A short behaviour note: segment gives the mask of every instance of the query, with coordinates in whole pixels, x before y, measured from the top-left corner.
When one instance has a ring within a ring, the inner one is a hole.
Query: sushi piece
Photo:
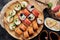
[[[15,24],[17,25],[21,24],[21,22],[17,17],[14,21]]]
[[[37,18],[37,22],[38,24],[42,24],[43,23],[41,19],[39,18]]]
[[[34,5],[28,5],[27,8],[31,13],[33,9],[34,11]]]
[[[23,31],[24,31],[28,28],[23,24],[22,24],[18,27]]]
[[[10,23],[9,26],[10,30],[15,30],[16,26],[14,23]]]
[[[28,3],[25,1],[21,2],[22,9],[23,8],[27,7]]]
[[[14,16],[16,13],[16,11],[15,10],[11,10],[9,14],[10,16]]]
[[[29,35],[27,31],[24,32],[24,37],[27,38],[29,37]]]
[[[30,13],[27,9],[24,9],[24,13],[27,17]]]
[[[23,32],[18,28],[16,28],[15,31],[18,35],[21,35]]]
[[[30,35],[34,34],[34,31],[32,27],[28,27],[28,31]]]
[[[23,22],[24,24],[29,25],[31,24],[31,21],[30,20],[26,18]]]
[[[56,7],[51,10],[55,12],[59,11],[60,7],[60,5],[57,5]]]
[[[8,16],[6,20],[7,20],[7,22],[11,23],[13,21],[13,17],[9,16]]]
[[[38,17],[39,13],[35,8],[32,12],[35,16],[36,17]]]
[[[55,13],[55,16],[59,18],[60,18],[60,12],[56,12],[58,13]]]
[[[32,25],[33,23],[33,29],[36,30],[38,29],[38,26],[36,21],[33,21]]]
[[[21,13],[19,16],[20,20],[22,20],[22,21],[26,19],[26,15],[25,17],[24,13]]]
[[[17,3],[14,8],[16,11],[22,10],[21,9],[21,4],[19,4]]]
[[[29,20],[33,21],[35,18],[36,17],[32,14],[31,13],[28,17]]]

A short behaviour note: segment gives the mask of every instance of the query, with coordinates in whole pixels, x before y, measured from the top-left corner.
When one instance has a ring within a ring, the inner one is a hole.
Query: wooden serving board
[[[0,22],[1,26],[13,37],[17,39],[24,40],[21,38],[16,36],[14,32],[9,30],[8,26],[6,25],[4,25],[3,18],[4,18],[4,14],[7,8],[13,3],[17,1],[22,2],[24,0],[13,0],[11,1],[5,5],[1,11]],[[32,0],[27,0],[27,2],[29,2],[29,3],[34,5],[37,10],[41,13],[39,17],[43,20],[44,23],[44,16],[42,11],[40,7],[36,4],[34,0],[30,1]],[[41,31],[43,27],[43,23],[42,26],[41,24],[38,30],[37,34],[33,35],[35,36],[30,37],[27,39],[25,40],[29,40],[37,36]],[[34,2],[33,3],[33,1],[34,1]],[[26,1],[26,0],[25,0],[25,1]]]

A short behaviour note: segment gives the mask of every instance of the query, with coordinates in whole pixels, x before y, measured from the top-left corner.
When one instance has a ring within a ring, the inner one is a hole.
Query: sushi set
[[[38,35],[39,40],[49,40],[50,39],[50,40],[60,40],[60,35],[57,33],[55,33],[60,31],[60,21],[59,20],[60,20],[60,4],[57,5],[57,4],[56,5],[54,4],[55,2],[51,3],[51,1],[47,4],[44,3],[44,2],[40,2],[41,4],[43,4],[43,5],[48,5],[47,9],[48,8],[48,12],[51,17],[47,17],[44,19],[45,15],[44,15],[44,12],[42,11],[44,8],[41,9],[42,6],[38,4],[39,1],[33,0],[31,1],[31,0],[13,0],[7,3],[3,8],[1,11],[1,13],[0,13],[0,23],[2,27],[13,37],[19,40],[29,40],[32,39]],[[47,30],[43,30],[43,28],[46,26],[48,30],[49,29],[49,30],[53,30],[49,32]],[[46,25],[44,26],[44,25]],[[55,31],[57,31],[55,32]],[[34,1],[34,2],[33,2]],[[46,7],[46,6],[45,6]],[[46,11],[47,12],[47,11]],[[53,31],[54,31],[54,32]],[[56,38],[56,39],[55,39]]]
[[[6,7],[5,5],[1,12],[1,22],[0,20],[2,27],[3,25],[3,29],[4,27],[10,35],[17,39],[24,40],[22,39],[28,40],[33,38],[38,35],[41,31],[43,27],[44,18],[43,13],[39,11],[40,9],[39,10],[34,6],[36,5],[32,4],[29,2],[21,0],[14,0],[16,1],[12,1],[7,4],[6,3]]]

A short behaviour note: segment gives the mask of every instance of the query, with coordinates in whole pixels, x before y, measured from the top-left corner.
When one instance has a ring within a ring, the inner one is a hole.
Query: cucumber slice
[[[13,17],[9,16],[8,15],[7,20],[8,22],[12,22],[13,21]]]
[[[9,24],[10,31],[11,30],[15,30],[16,26],[14,23],[13,23]]]
[[[13,9],[10,13],[10,16],[14,16],[16,13],[15,9],[14,11]]]
[[[24,1],[21,3],[22,8],[23,8],[27,7],[28,3]]]
[[[17,25],[21,24],[21,22],[18,18],[14,20],[14,23]]]
[[[17,11],[21,10],[21,5],[19,4],[17,4],[14,9]]]

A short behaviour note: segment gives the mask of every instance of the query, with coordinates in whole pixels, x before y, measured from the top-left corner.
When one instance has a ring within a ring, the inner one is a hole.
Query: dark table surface
[[[1,24],[0,27],[0,40],[18,40],[14,38],[8,34],[6,30],[1,27]],[[11,0],[0,0],[0,12],[1,10],[5,4],[9,2]],[[48,13],[47,11],[46,13],[47,9],[46,9],[42,12],[44,12],[44,18],[49,17],[50,17]],[[42,30],[47,30],[49,32],[53,30],[51,30],[45,27],[45,24]],[[38,36],[30,40],[38,40],[39,37],[38,37],[40,34]],[[60,32],[56,32],[59,34],[60,36]],[[53,31],[53,32],[54,32],[55,31]]]

